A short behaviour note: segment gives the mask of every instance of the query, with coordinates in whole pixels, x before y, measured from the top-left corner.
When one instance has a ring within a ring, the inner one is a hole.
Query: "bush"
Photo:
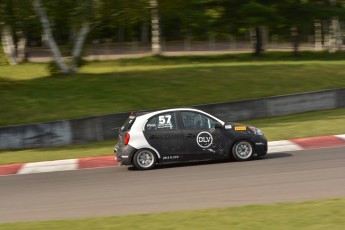
[[[51,76],[62,74],[62,72],[60,68],[58,66],[55,61],[50,61],[48,65],[48,72],[49,72]],[[76,62],[78,68],[87,64],[87,61],[81,57],[77,59]],[[70,59],[70,61],[67,64],[68,67],[70,67],[70,74],[73,74],[71,67],[72,64]]]
[[[8,62],[5,54],[4,54],[2,45],[0,43],[0,65],[8,65]]]
[[[57,65],[55,61],[50,61],[47,68],[48,68],[48,71],[52,76],[57,75],[62,73],[60,69]]]
[[[80,67],[85,66],[87,63],[87,61],[81,57],[78,57],[76,61],[77,62],[77,66]]]

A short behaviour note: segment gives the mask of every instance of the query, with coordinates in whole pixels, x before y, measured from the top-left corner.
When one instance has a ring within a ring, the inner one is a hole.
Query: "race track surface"
[[[345,197],[345,147],[336,147],[311,150],[270,154],[266,159],[247,162],[232,162],[208,163],[166,166],[150,171],[140,171],[130,170],[125,167],[114,167],[108,168],[10,176],[0,177],[0,222],[10,222],[89,217],[146,213],[203,208],[290,201],[299,201],[323,198]]]

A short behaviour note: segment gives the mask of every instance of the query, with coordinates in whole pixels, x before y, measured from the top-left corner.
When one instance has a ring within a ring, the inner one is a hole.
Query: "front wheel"
[[[145,170],[152,169],[155,165],[157,161],[157,155],[150,150],[144,149],[136,152],[133,159],[133,163],[136,168],[141,170]]]
[[[232,150],[232,154],[235,159],[235,160],[240,161],[250,160],[252,158],[253,154],[253,149],[252,144],[248,141],[244,140],[240,140],[242,141],[238,141],[233,147]]]

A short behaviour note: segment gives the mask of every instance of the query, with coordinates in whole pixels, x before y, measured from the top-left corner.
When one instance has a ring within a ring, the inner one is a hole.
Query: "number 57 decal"
[[[172,128],[171,117],[171,115],[161,115],[163,116],[159,116],[159,123],[158,127],[161,128],[168,128],[166,127]]]

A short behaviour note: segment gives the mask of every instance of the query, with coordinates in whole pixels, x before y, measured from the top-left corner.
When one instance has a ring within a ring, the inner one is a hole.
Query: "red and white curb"
[[[112,167],[120,165],[115,161],[114,156],[101,156],[99,157],[92,157],[76,159],[71,159],[51,161],[17,164],[4,165],[0,165],[0,176],[5,175],[22,174],[41,173],[48,172],[65,171],[83,169],[97,168]],[[268,153],[272,153],[292,151],[328,147],[345,146],[345,134],[340,135],[315,137],[296,139],[276,141],[268,142]]]
[[[49,161],[39,162],[18,164],[0,165],[0,176],[4,175],[21,174],[41,173],[46,172],[66,171],[82,169],[95,168],[109,167],[118,166],[119,164],[115,161],[114,156],[101,156],[99,157],[92,157],[76,159],[72,159]]]

